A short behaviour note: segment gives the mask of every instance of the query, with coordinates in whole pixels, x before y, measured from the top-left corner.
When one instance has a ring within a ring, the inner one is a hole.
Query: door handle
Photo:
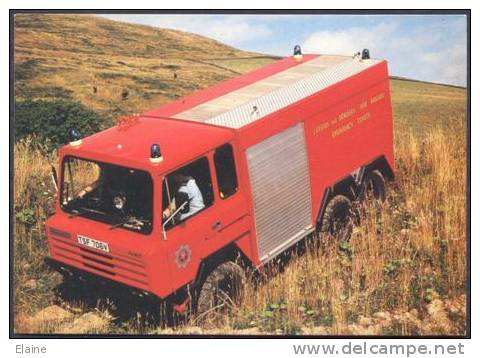
[[[212,229],[218,231],[220,230],[222,226],[220,221],[215,222],[212,226]]]

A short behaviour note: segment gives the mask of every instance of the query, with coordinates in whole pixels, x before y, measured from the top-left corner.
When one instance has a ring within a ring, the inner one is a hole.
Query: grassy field
[[[73,99],[100,113],[107,119],[113,119],[121,115],[138,113],[145,109],[160,105],[196,90],[247,71],[271,60],[271,58],[247,59],[259,55],[238,50],[204,37],[178,31],[128,24],[88,15],[17,15],[15,19],[15,95],[17,99],[51,99],[56,98]],[[128,99],[124,100],[121,93],[128,90]]]
[[[303,252],[293,253],[286,264],[272,267],[261,282],[247,280],[245,299],[227,315],[212,315],[200,322],[193,317],[178,327],[159,328],[151,324],[144,324],[135,311],[126,312],[90,292],[87,299],[69,301],[68,309],[56,305],[54,289],[62,285],[60,277],[47,271],[42,261],[47,252],[43,223],[53,203],[54,192],[49,175],[49,164],[56,161],[55,153],[49,153],[39,141],[29,138],[16,142],[14,149],[14,201],[15,221],[14,244],[14,304],[16,332],[191,334],[376,334],[399,335],[422,334],[463,334],[465,329],[466,259],[466,93],[464,89],[403,80],[391,80],[395,133],[396,181],[390,185],[388,199],[382,208],[367,207],[361,225],[355,228],[351,241],[326,249],[319,249],[309,242]],[[165,37],[181,36],[185,47],[171,45],[172,51],[162,52],[166,47],[160,38],[155,50],[146,47],[159,36],[152,28],[122,24],[85,16],[74,21],[83,31],[74,36],[72,18],[37,15],[31,19],[16,17],[16,61],[24,72],[15,84],[16,95],[20,98],[30,91],[37,98],[45,98],[41,87],[58,88],[53,97],[68,95],[102,113],[141,111],[169,100],[167,92],[182,95],[272,61],[267,58],[239,59],[253,54],[246,54],[210,40],[172,31],[162,32]],[[148,99],[138,95],[121,102],[113,88],[127,86],[132,93],[146,93],[150,85],[153,91],[163,91],[150,81],[166,82],[171,88]],[[151,33],[151,40],[138,44],[133,40],[129,51],[114,42]],[[93,96],[90,88],[100,77],[99,94],[105,87],[105,95]],[[174,68],[179,71],[180,82],[169,79]],[[130,77],[123,70],[132,64]],[[73,41],[58,41],[66,36]],[[83,49],[74,54],[69,49]],[[85,79],[92,72],[92,81]]]

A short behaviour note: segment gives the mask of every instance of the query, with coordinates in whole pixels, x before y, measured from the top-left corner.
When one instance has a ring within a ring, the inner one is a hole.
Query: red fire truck
[[[307,236],[315,234],[319,241],[330,235],[348,239],[351,207],[369,188],[379,200],[385,197],[385,181],[393,179],[394,164],[392,115],[387,61],[370,59],[368,49],[356,56],[296,55],[182,98],[164,106],[121,121],[116,126],[84,138],[72,129],[70,143],[61,148],[56,213],[47,220],[46,227],[50,256],[46,259],[50,265],[68,277],[97,280],[124,285],[134,292],[172,303],[177,312],[188,306],[203,311],[215,305],[219,292],[233,295],[244,277],[242,264],[258,269]]]

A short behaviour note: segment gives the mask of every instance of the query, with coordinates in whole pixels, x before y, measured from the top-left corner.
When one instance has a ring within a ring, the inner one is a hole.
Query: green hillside
[[[162,104],[184,95],[273,61],[274,57],[256,58],[258,54],[241,51],[205,37],[179,31],[127,24],[89,15],[23,15],[15,16],[15,95],[17,100],[30,99],[73,99],[109,118],[113,118],[119,115],[137,113]],[[122,95],[125,90],[128,94],[126,100]]]

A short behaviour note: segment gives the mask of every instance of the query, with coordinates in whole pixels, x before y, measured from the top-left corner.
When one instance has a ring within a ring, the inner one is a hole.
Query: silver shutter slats
[[[305,142],[303,123],[299,123],[247,149],[247,155],[248,167],[252,188],[257,241],[259,256],[264,263],[273,257],[279,250],[293,242],[296,237],[300,238],[311,228],[311,197],[308,164]]]

